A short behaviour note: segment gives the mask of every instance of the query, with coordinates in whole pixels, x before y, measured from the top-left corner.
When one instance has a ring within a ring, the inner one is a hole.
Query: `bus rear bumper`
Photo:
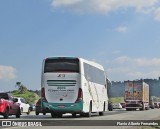
[[[65,113],[81,113],[83,108],[83,102],[82,101],[78,103],[51,103],[43,102],[43,110],[47,110],[45,111],[50,112]]]

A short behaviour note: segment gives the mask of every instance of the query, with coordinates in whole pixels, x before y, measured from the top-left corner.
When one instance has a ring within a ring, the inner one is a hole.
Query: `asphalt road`
[[[96,113],[92,115],[93,116],[89,118],[77,116],[76,118],[71,118],[73,117],[69,114],[64,115],[62,118],[51,118],[51,116],[50,114],[46,114],[45,116],[41,114],[37,116],[36,116],[33,111],[30,115],[22,114],[22,115],[20,119],[16,119],[15,116],[10,116],[8,120],[7,118],[7,121],[13,120],[14,121],[18,120],[21,121],[31,121],[33,120],[38,122],[43,121],[42,124],[43,125],[49,125],[51,124],[53,126],[32,127],[25,127],[25,129],[31,129],[29,128],[38,129],[79,129],[101,129],[101,128],[105,129],[109,128],[118,129],[124,129],[132,127],[130,126],[116,126],[112,127],[108,126],[102,126],[104,123],[105,122],[106,122],[105,124],[109,124],[113,122],[114,123],[119,124],[116,122],[120,122],[121,125],[125,124],[126,123],[122,123],[121,120],[129,120],[129,122],[136,120],[144,121],[145,120],[160,120],[160,109],[152,109],[144,111],[125,111],[123,108],[122,110],[118,110],[110,111],[106,112],[104,116],[100,116],[97,114]],[[89,122],[91,123],[88,125],[92,125],[93,123],[93,126],[86,126],[84,125]],[[23,127],[12,127],[14,129],[20,129]],[[11,127],[3,127],[3,128],[7,129],[11,129]],[[0,117],[0,120],[2,120],[4,121],[3,117]],[[101,126],[97,126],[96,124],[100,125]],[[74,123],[78,121],[79,123]],[[111,120],[113,120],[113,121],[109,121]],[[102,121],[102,125],[99,124],[101,124]],[[110,122],[107,123],[108,121]],[[54,126],[57,125],[59,126]],[[84,122],[85,124],[83,124]],[[87,121],[88,120],[90,121]]]

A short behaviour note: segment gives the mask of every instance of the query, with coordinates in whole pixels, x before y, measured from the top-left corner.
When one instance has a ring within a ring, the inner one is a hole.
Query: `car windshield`
[[[5,93],[0,93],[0,98],[2,98],[8,100],[9,99],[7,94]]]

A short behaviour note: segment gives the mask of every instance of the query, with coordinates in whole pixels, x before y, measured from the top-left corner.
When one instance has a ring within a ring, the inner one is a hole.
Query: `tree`
[[[22,82],[16,82],[16,87],[18,87],[18,89],[19,93],[23,94],[27,92],[29,90],[26,88],[27,87],[22,84],[20,83]]]

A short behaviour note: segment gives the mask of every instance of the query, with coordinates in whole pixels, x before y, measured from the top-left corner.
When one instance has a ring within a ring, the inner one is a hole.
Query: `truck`
[[[2,116],[6,119],[11,115],[16,115],[16,118],[20,118],[21,113],[20,109],[20,105],[16,102],[18,101],[17,99],[12,97],[12,96],[7,93],[0,93],[0,115],[4,115]]]
[[[127,111],[139,109],[140,110],[148,110],[149,108],[149,86],[148,84],[143,81],[145,80],[137,80],[133,81],[126,81],[124,82],[125,86],[125,93],[124,100],[126,104],[125,108],[126,108]]]

